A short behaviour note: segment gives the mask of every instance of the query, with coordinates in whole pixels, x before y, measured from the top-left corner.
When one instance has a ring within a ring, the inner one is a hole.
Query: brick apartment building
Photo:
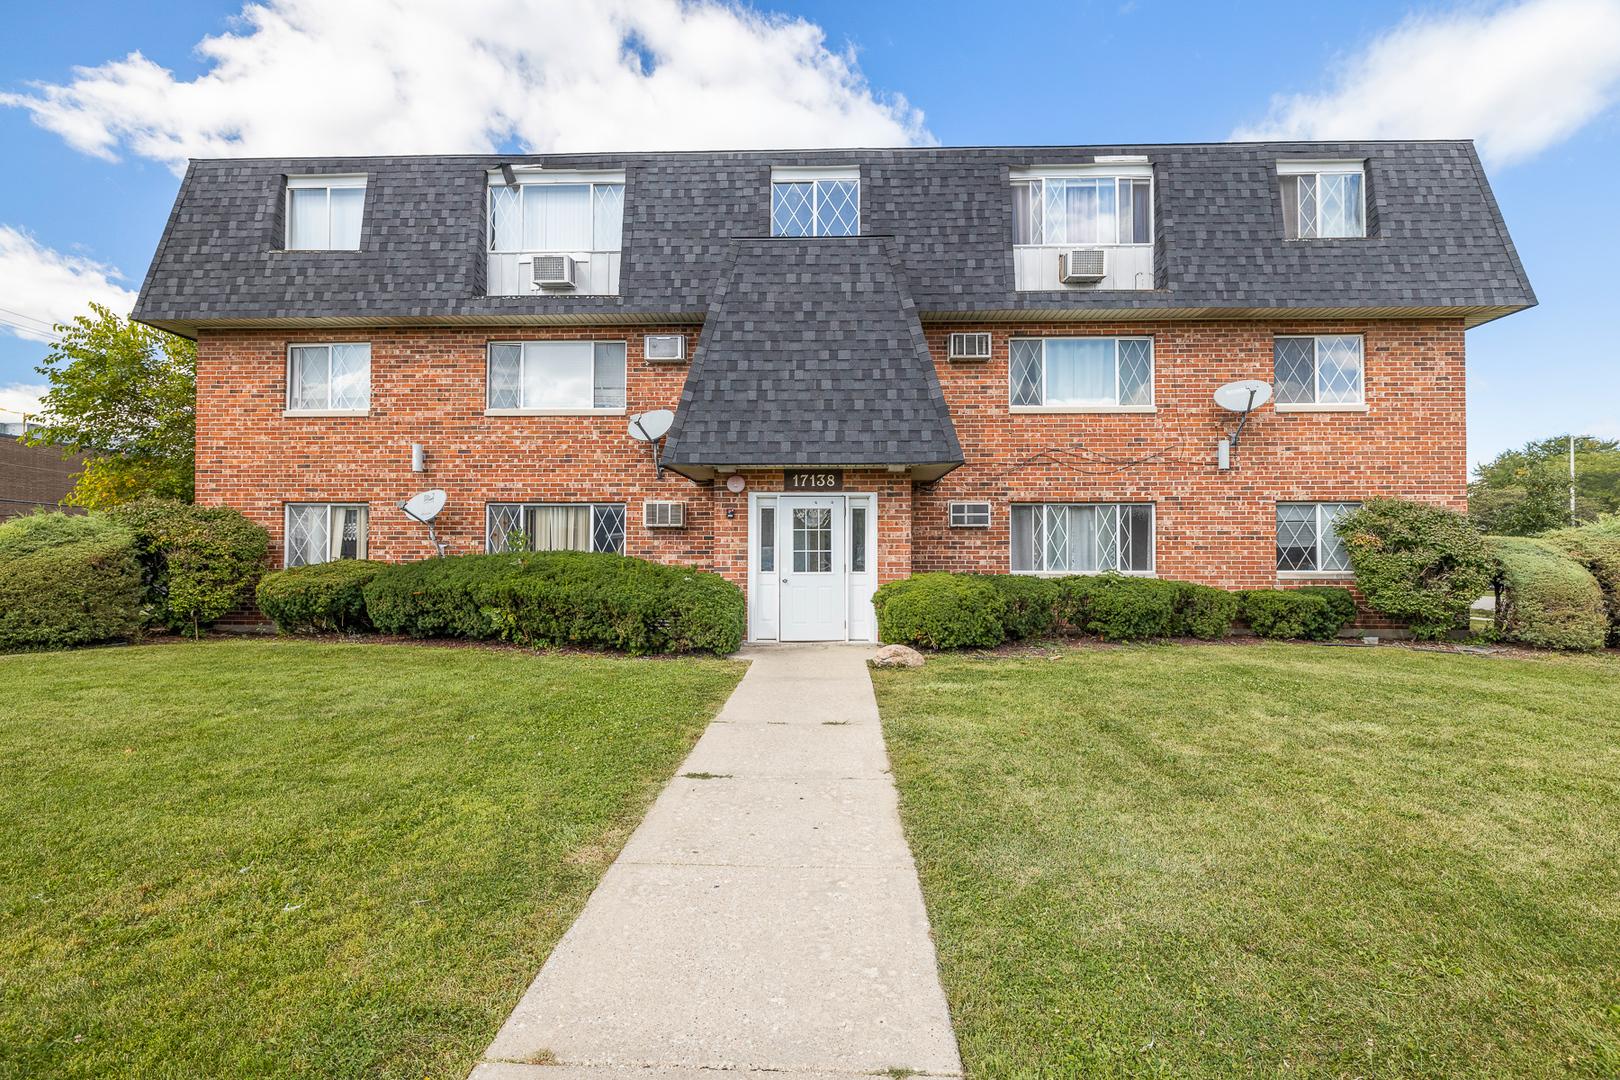
[[[613,551],[722,572],[747,590],[751,640],[875,640],[871,591],[909,573],[943,569],[1052,574],[1113,570],[1246,588],[1352,582],[1331,521],[1362,498],[1388,494],[1465,507],[1465,329],[1536,303],[1471,143],[1371,142],[201,161],[191,163],[134,316],[198,341],[197,500],[233,504],[270,529],[281,565],[350,557],[411,561],[432,554],[426,530],[397,507],[415,492],[440,487],[449,498],[434,527],[453,553],[502,551],[511,543]],[[1217,386],[1250,378],[1273,386],[1221,468],[1217,443],[1239,424],[1211,398]],[[657,446],[630,437],[631,417],[673,409],[673,426]]]

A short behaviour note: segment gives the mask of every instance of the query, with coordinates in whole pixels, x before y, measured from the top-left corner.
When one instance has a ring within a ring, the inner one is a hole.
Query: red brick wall
[[[1275,568],[1275,503],[1279,501],[1352,501],[1375,495],[1399,496],[1466,508],[1466,445],[1464,331],[1460,322],[1376,322],[1039,324],[993,326],[993,360],[962,365],[945,360],[948,333],[987,326],[929,324],[925,329],[968,464],[932,485],[918,485],[913,512],[913,557],[917,570],[1006,571],[1009,557],[1008,505],[1022,501],[1155,502],[1157,576],[1238,588],[1269,587],[1280,583]],[[1157,414],[1009,414],[1009,337],[1116,335],[1153,335]],[[1237,417],[1218,408],[1210,396],[1218,385],[1241,379],[1273,380],[1273,335],[1290,333],[1362,333],[1366,413],[1278,413],[1268,404],[1252,414],[1226,472],[1216,469],[1216,440],[1236,429]],[[952,529],[946,525],[949,501],[990,501],[995,515],[990,529]]]

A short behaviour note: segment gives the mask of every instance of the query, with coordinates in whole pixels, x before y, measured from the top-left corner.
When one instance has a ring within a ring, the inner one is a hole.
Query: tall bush
[[[1604,593],[1608,620],[1607,645],[1620,648],[1620,517],[1609,516],[1596,523],[1578,528],[1563,529],[1545,534],[1542,538],[1585,567],[1593,576]]]
[[[65,647],[130,636],[140,632],[142,599],[141,570],[135,554],[135,539],[129,530],[102,515],[70,516],[55,511],[22,516],[0,526],[0,648]]]
[[[173,631],[190,630],[194,636],[251,596],[269,553],[269,534],[264,528],[248,520],[239,510],[226,506],[204,507],[171,500],[143,499],[113,508],[108,515],[134,532],[142,566],[150,617]]]
[[[1000,618],[1007,639],[1016,640],[1036,639],[1048,636],[1056,630],[1056,616],[1054,610],[1057,599],[1055,580],[1015,574],[976,574],[971,576],[994,587],[1002,598],[1005,608]]]
[[[914,645],[937,649],[969,647],[992,647],[1001,643],[1007,636],[1003,620],[1008,606],[1000,590],[981,576],[939,572],[916,575],[880,587],[872,600],[877,615],[880,640],[886,643]]]
[[[288,569],[266,574],[255,589],[255,600],[260,610],[275,621],[280,632],[291,633],[306,629],[330,631],[365,630],[371,625],[366,613],[364,587],[388,564],[366,560],[340,559],[329,562]]]
[[[1603,592],[1592,574],[1549,541],[1534,538],[1491,537],[1490,547],[1499,564],[1504,593],[1496,614],[1496,627],[1507,639],[1547,648],[1588,651],[1602,647],[1608,629]]]
[[[1372,610],[1408,623],[1415,638],[1435,638],[1465,624],[1470,604],[1491,589],[1495,564],[1473,521],[1446,507],[1398,499],[1370,499],[1356,512],[1338,520],[1335,527],[1349,553],[1358,586]]]

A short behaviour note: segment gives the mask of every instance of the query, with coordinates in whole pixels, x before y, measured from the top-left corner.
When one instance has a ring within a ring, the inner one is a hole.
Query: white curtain
[[[328,193],[324,188],[309,189],[291,189],[290,194],[290,208],[288,226],[287,249],[292,250],[320,250],[329,248],[329,226]]]
[[[624,343],[595,343],[594,350],[593,408],[624,408],[626,403],[626,347]]]
[[[329,367],[330,351],[328,346],[294,347],[292,351],[292,389],[290,408],[303,410],[324,409],[329,408],[330,392]]]
[[[532,507],[530,531],[533,551],[561,550],[591,551],[591,507],[587,504]]]
[[[1050,339],[1045,342],[1045,405],[1117,404],[1115,377],[1115,340],[1106,338]]]
[[[329,512],[325,504],[300,504],[288,506],[285,560],[287,568],[323,562],[327,560]]]
[[[363,187],[335,188],[330,191],[330,234],[329,247],[333,250],[358,250],[360,246],[361,229],[365,191]]]
[[[332,506],[329,530],[328,558],[333,561],[343,558],[367,559],[368,508],[364,506]]]
[[[524,187],[524,246],[527,251],[591,250],[592,212],[591,185],[553,185],[529,185]]]
[[[522,187],[501,187],[490,188],[491,223],[490,228],[491,251],[514,252],[522,249]]]
[[[489,376],[488,375],[489,396],[488,407],[492,409],[517,409],[522,407],[521,384],[522,362],[522,346],[515,345],[490,345]]]
[[[622,229],[624,194],[624,185],[595,185],[594,190],[593,205],[594,223],[592,249],[600,251],[619,251],[622,247]]]

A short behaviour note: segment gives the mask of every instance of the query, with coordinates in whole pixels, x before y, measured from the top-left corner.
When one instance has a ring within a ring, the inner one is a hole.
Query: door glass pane
[[[358,250],[360,246],[361,229],[365,188],[335,188],[330,191],[330,247],[334,250]]]
[[[523,407],[533,409],[556,408],[593,408],[594,350],[591,342],[544,342],[525,344]]]
[[[864,572],[866,568],[866,521],[867,509],[863,506],[855,506],[851,508],[850,529],[851,543],[850,572]]]
[[[759,567],[762,572],[775,572],[775,553],[776,527],[774,507],[761,507],[759,511]]]
[[[626,401],[626,345],[622,343],[596,343],[593,394],[593,408],[624,408]]]
[[[1317,571],[1316,505],[1310,504],[1279,504],[1277,508],[1276,538],[1277,568],[1284,571]]]
[[[1107,338],[1051,339],[1046,341],[1045,397],[1045,405],[1115,404],[1115,341]]]
[[[328,195],[326,188],[311,189],[294,189],[290,191],[290,206],[287,243],[288,250],[318,250],[327,248],[329,236]]]
[[[795,508],[793,514],[794,573],[830,573],[832,569],[832,545],[831,510],[823,508]]]

